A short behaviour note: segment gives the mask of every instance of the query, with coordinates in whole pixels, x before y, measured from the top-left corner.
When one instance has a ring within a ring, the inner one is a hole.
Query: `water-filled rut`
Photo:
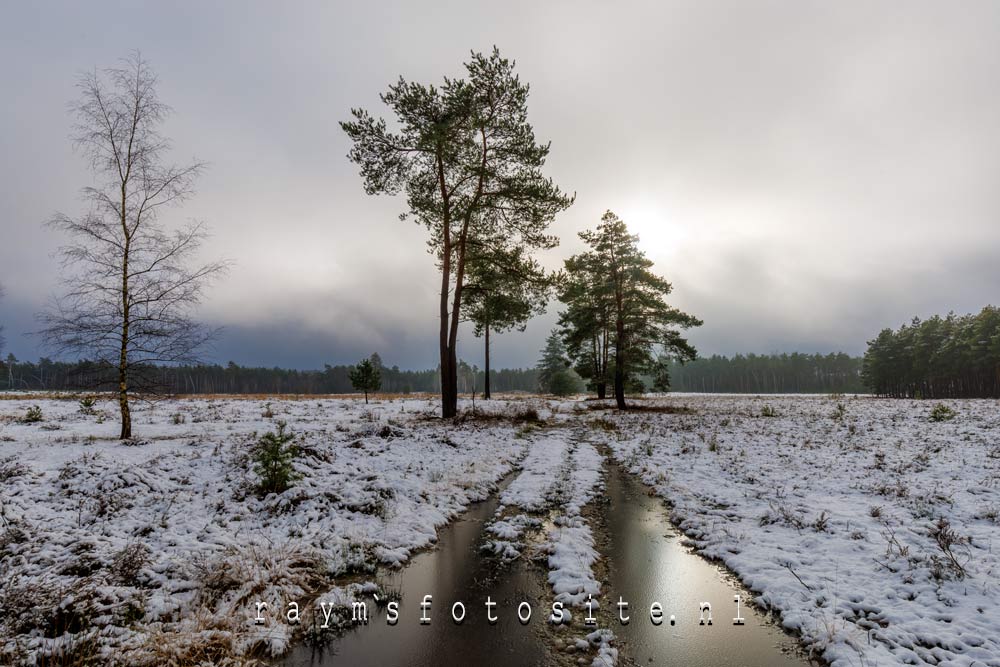
[[[437,666],[480,664],[525,665],[572,664],[582,656],[560,652],[554,637],[581,636],[595,628],[583,626],[584,612],[574,610],[571,628],[556,633],[545,625],[554,598],[546,582],[544,569],[522,559],[503,566],[479,552],[483,530],[498,506],[498,494],[470,507],[463,515],[439,531],[437,546],[414,556],[409,565],[398,571],[384,573],[378,579],[387,588],[401,593],[398,624],[387,625],[384,609],[370,608],[370,623],[357,626],[321,650],[299,645],[283,663],[291,667],[332,667],[336,665],[394,665]],[[587,511],[604,559],[606,576],[597,614],[599,626],[614,631],[621,665],[678,664],[693,667],[788,667],[808,664],[797,650],[797,643],[752,609],[742,606],[743,625],[733,625],[736,608],[733,595],[747,595],[729,576],[681,544],[681,536],[670,524],[665,507],[641,482],[610,462],[605,465],[606,491]],[[698,625],[701,602],[712,604],[713,625]],[[531,604],[531,620],[526,626],[518,621],[518,606],[522,601]],[[461,600],[467,613],[459,626],[451,618],[452,605]],[[431,594],[430,624],[420,624],[422,599]],[[629,624],[619,623],[619,595],[628,603]],[[663,622],[657,626],[651,622],[650,605],[661,605]],[[499,619],[495,625],[487,622],[486,596],[496,603],[492,611]],[[509,475],[502,488],[516,476]]]
[[[433,549],[417,553],[405,568],[378,577],[384,586],[401,594],[398,624],[387,625],[385,610],[376,610],[369,604],[372,614],[368,624],[357,626],[322,650],[299,645],[284,663],[290,667],[332,667],[336,665],[392,665],[435,666],[488,664],[547,665],[543,625],[550,596],[538,571],[522,560],[498,569],[496,561],[480,555],[478,549],[484,527],[497,509],[499,492],[487,500],[473,505],[461,516],[438,531],[438,542]],[[517,618],[517,607],[524,600],[532,606],[533,612],[528,625],[522,625]],[[420,624],[421,602],[427,593],[433,596],[428,614],[431,624]],[[460,601],[465,605],[465,617],[460,626],[452,622],[452,604]],[[496,603],[492,611],[499,621],[492,625],[487,621],[486,596]],[[501,491],[517,475],[512,474],[501,485]]]
[[[790,667],[808,664],[799,654],[797,642],[744,604],[740,609],[743,625],[734,625],[737,612],[734,596],[746,597],[746,591],[714,565],[692,552],[681,543],[682,537],[670,523],[663,501],[652,496],[646,486],[614,464],[607,464],[606,499],[600,515],[604,524],[609,572],[604,605],[609,610],[612,621],[609,626],[616,634],[622,665],[674,664],[690,667]],[[618,620],[618,596],[629,602],[630,623],[622,626]],[[699,625],[700,604],[710,602],[713,618],[712,625]],[[656,627],[650,620],[650,605],[659,602],[663,611],[663,624]],[[670,615],[676,616],[676,625],[670,626]]]

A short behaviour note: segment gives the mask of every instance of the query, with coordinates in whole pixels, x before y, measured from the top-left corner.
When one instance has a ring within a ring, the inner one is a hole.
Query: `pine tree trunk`
[[[624,374],[620,364],[616,363],[614,382],[614,389],[617,409],[622,410],[626,410],[627,406],[624,393]]]
[[[450,316],[450,325],[446,332],[448,362],[447,387],[443,388],[442,397],[443,403],[442,418],[452,418],[457,416],[457,408],[459,392],[458,388],[457,365],[457,344],[465,259],[464,258],[467,222],[458,244],[459,249],[453,298]],[[443,315],[447,316],[447,291],[442,296]],[[447,273],[443,285],[443,291],[448,289]]]
[[[605,399],[607,395],[607,385],[604,381],[596,385],[598,399]]]
[[[487,400],[491,399],[490,384],[490,330],[488,325],[485,329],[485,365],[484,386],[483,399]]]
[[[442,418],[454,418],[457,413],[457,381],[454,349],[449,343],[449,317],[448,306],[449,284],[451,269],[450,261],[452,252],[450,238],[448,232],[448,221],[446,221],[442,268],[442,280],[440,296],[440,329],[439,338],[441,377],[441,396]]]
[[[447,314],[442,323],[444,343],[442,347],[442,357],[441,361],[442,371],[441,375],[442,385],[441,389],[442,395],[442,418],[453,418],[457,416],[457,408],[459,395],[457,369],[457,337],[448,335],[449,330]]]
[[[624,321],[619,317],[616,325],[615,359],[614,392],[618,410],[626,410],[627,406],[625,401],[624,382]]]
[[[452,418],[457,416],[458,390],[457,373],[457,358],[456,351],[454,346],[446,346],[442,363],[442,418]]]

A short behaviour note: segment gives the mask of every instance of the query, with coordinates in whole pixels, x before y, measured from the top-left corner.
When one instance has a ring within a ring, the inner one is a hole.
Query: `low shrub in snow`
[[[91,415],[95,414],[96,397],[91,396],[85,396],[78,401],[80,414]]]
[[[936,554],[931,558],[932,562],[931,571],[933,577],[938,580],[948,579],[952,576],[958,579],[963,579],[967,576],[966,565],[971,557],[963,547],[970,541],[967,537],[963,537],[953,528],[948,520],[942,517],[929,529],[928,533],[940,550],[940,554]],[[956,550],[966,551],[963,557]]]
[[[43,414],[41,409],[38,405],[34,405],[26,410],[25,416],[21,418],[20,422],[26,424],[33,423],[37,423],[43,421]]]
[[[0,457],[0,482],[5,482],[10,479],[26,474],[28,471],[27,467],[20,463],[16,456]]]
[[[151,562],[151,549],[143,543],[137,543],[127,545],[117,552],[113,560],[111,571],[116,582],[121,585],[130,586],[137,586],[139,572]]]
[[[257,487],[258,493],[262,496],[272,493],[282,493],[286,490],[298,479],[299,475],[294,470],[293,461],[298,454],[298,448],[293,444],[294,434],[286,431],[286,426],[285,422],[279,422],[277,432],[269,432],[263,435],[255,446],[251,454],[254,465],[254,470],[260,478]]]
[[[939,422],[948,421],[954,418],[957,413],[945,404],[940,403],[935,405],[930,414],[929,419],[933,422]]]

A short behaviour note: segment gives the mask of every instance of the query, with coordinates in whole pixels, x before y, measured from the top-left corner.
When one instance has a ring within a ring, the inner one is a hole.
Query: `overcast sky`
[[[532,86],[528,112],[539,139],[553,143],[546,172],[578,199],[552,226],[563,245],[543,257],[550,268],[581,248],[577,235],[612,208],[641,236],[641,246],[675,287],[674,304],[706,321],[690,337],[702,353],[798,351],[860,351],[879,329],[932,313],[969,312],[1000,301],[1000,2],[574,2],[166,3],[6,3],[0,27],[0,280],[8,292],[0,307],[8,350],[25,359],[45,353],[29,335],[34,315],[56,289],[58,234],[41,226],[54,212],[79,213],[79,190],[92,182],[83,159],[71,149],[68,106],[79,70],[110,66],[137,47],[160,75],[160,97],[175,109],[165,127],[178,161],[196,157],[211,163],[194,199],[170,216],[204,220],[213,231],[205,255],[235,260],[230,276],[210,290],[200,316],[226,329],[210,360],[306,368],[353,361],[373,351],[405,369],[437,365],[436,277],[422,227],[398,220],[404,201],[365,196],[339,123],[355,105],[383,113],[377,95],[399,76],[430,83],[461,72],[469,51],[499,47]],[[532,366],[559,305],[525,331],[496,337],[494,366]],[[481,343],[467,333],[459,343],[460,356],[481,364]]]

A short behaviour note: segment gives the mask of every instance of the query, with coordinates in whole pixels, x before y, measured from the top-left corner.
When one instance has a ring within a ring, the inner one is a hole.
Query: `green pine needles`
[[[278,432],[266,432],[254,446],[251,456],[254,464],[253,469],[260,479],[257,489],[259,495],[265,496],[271,493],[281,494],[302,476],[294,470],[293,462],[298,454],[298,447],[293,444],[294,434],[286,429],[286,422],[278,422]]]
[[[368,404],[368,394],[378,392],[381,386],[381,365],[380,361],[373,361],[373,359],[377,360],[377,355],[372,355],[372,358],[365,359],[359,362],[356,366],[349,370],[349,377],[353,387],[356,391],[363,392],[365,397],[365,403]]]

